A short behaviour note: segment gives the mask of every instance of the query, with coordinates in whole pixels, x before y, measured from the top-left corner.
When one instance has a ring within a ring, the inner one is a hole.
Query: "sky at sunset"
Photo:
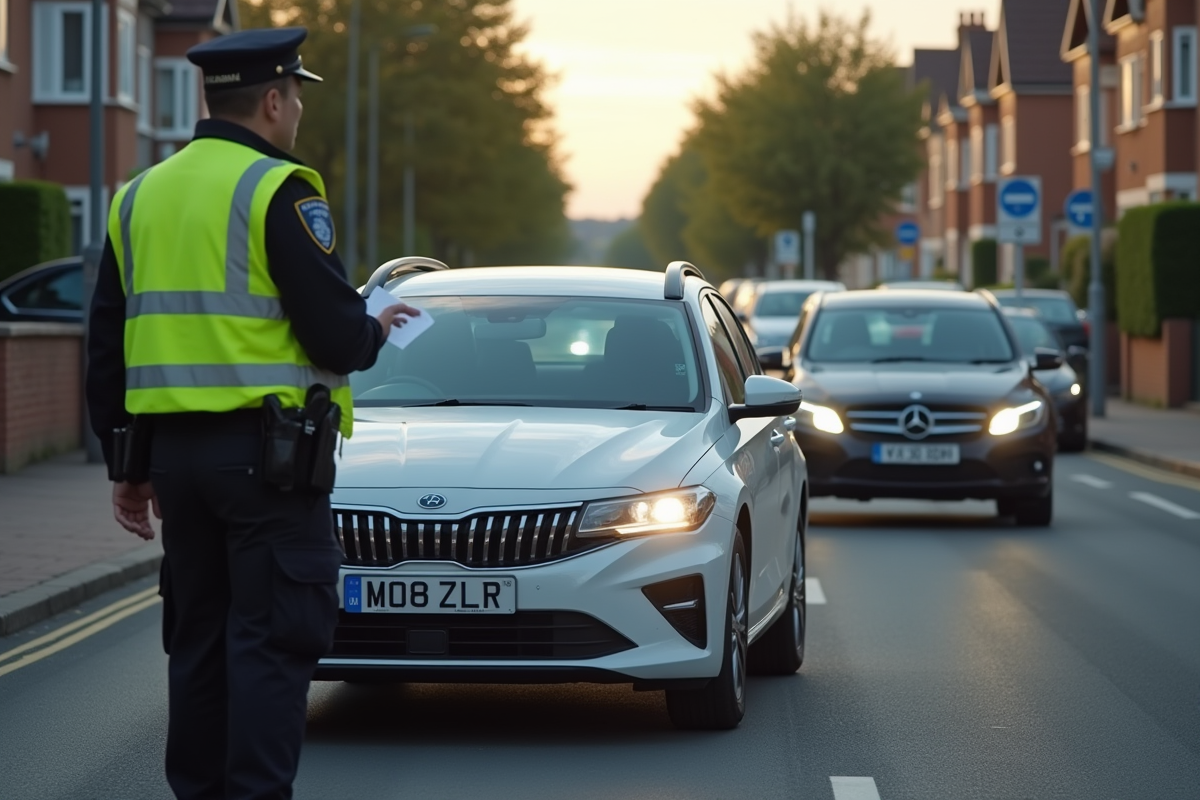
[[[554,107],[569,179],[575,188],[568,207],[570,217],[634,217],[661,164],[676,148],[683,131],[691,125],[690,99],[710,93],[715,70],[736,70],[751,55],[751,34],[787,17],[789,11],[814,19],[820,7],[856,18],[866,6],[873,10],[873,33],[892,42],[900,63],[910,63],[912,47],[947,47],[954,43],[959,11],[985,11],[989,26],[996,26],[999,0],[873,0],[640,0],[514,0],[518,18],[533,26],[525,49],[559,75],[559,82],[548,96]]]

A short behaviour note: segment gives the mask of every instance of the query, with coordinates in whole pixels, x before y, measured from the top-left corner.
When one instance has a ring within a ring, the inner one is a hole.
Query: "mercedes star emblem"
[[[926,407],[919,405],[911,405],[900,414],[900,426],[903,433],[906,437],[916,440],[923,439],[931,433],[934,424],[931,411]]]

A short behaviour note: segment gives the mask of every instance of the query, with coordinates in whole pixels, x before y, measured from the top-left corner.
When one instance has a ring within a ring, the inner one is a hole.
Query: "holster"
[[[151,418],[140,416],[133,418],[127,425],[113,430],[113,457],[109,469],[109,479],[114,482],[125,482],[133,484],[143,484],[149,481],[149,476],[153,427]]]
[[[283,408],[276,394],[265,397],[263,406],[264,444],[262,471],[265,481],[281,491],[311,494],[327,494],[332,492],[335,475],[335,455],[340,419],[340,408],[333,402],[329,388],[318,384],[309,388],[304,409]]]

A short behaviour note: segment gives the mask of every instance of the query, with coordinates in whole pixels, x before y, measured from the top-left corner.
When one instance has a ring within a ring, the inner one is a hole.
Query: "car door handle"
[[[775,429],[770,436],[770,443],[777,448],[783,445],[787,438],[786,434]]]
[[[797,423],[797,419],[794,417],[787,417],[784,421],[784,426],[787,431],[792,432],[796,429]]]

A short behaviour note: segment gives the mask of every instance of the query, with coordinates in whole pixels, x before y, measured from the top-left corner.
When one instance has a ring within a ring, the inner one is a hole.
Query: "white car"
[[[447,270],[425,259],[403,259],[381,269],[363,291],[379,286],[432,315],[435,323],[404,350],[386,346],[373,369],[354,375],[355,435],[343,447],[333,499],[336,528],[345,556],[339,590],[343,608],[333,650],[319,665],[317,679],[449,682],[610,682],[666,692],[670,716],[682,728],[732,728],[744,717],[747,666],[766,673],[793,674],[803,660],[805,628],[804,538],[807,519],[807,468],[792,432],[801,394],[791,384],[762,375],[749,342],[725,301],[693,266],[675,261],[664,274],[635,270],[545,267]]]

